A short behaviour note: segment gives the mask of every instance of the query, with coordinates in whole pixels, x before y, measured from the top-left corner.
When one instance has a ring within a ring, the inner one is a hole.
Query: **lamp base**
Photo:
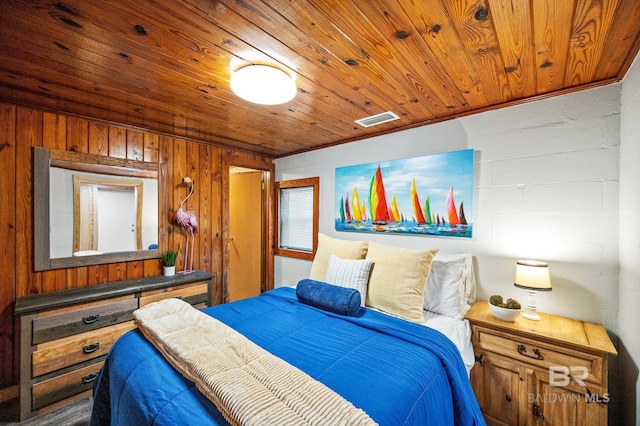
[[[537,321],[541,320],[541,317],[537,313],[536,303],[535,299],[536,291],[534,290],[527,290],[528,298],[526,307],[526,311],[523,315],[523,317],[530,320]]]

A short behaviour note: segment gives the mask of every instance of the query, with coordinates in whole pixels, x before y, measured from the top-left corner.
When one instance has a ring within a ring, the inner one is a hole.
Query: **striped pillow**
[[[350,259],[342,259],[335,255],[331,254],[328,262],[325,282],[335,285],[358,290],[361,297],[361,306],[364,306],[365,302],[368,282],[373,261],[369,259],[356,260]]]

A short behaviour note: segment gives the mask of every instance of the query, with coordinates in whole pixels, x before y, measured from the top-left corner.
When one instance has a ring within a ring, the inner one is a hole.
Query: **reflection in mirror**
[[[158,242],[158,193],[157,180],[145,178],[132,179],[124,177],[81,172],[57,167],[50,167],[50,194],[53,194],[50,201],[50,258],[56,258],[83,255],[142,250]]]
[[[142,246],[141,224],[142,202],[142,191],[143,183],[139,181],[108,179],[104,177],[90,177],[73,175],[74,189],[74,212],[73,255],[77,256],[88,252],[98,254],[113,252],[141,250]]]
[[[154,258],[158,257],[158,227],[159,195],[163,191],[165,165],[35,147],[34,152],[34,260],[35,270],[43,270]]]

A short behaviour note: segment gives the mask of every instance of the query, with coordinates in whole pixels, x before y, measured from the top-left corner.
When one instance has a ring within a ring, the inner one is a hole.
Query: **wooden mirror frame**
[[[52,166],[87,172],[123,176],[149,178],[158,178],[158,226],[161,227],[161,212],[165,211],[166,194],[166,163],[153,163],[67,151],[57,150],[40,147],[33,147],[33,165],[34,257],[34,270],[38,271],[141,260],[156,258],[160,257],[159,250],[147,250],[85,256],[54,258],[50,258],[50,167]]]

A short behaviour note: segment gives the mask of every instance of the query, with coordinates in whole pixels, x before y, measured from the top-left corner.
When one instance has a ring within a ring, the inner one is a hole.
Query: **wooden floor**
[[[91,412],[93,404],[93,397],[88,397],[72,403],[64,407],[59,408],[50,412],[25,421],[20,423],[12,423],[0,422],[0,426],[88,426],[90,422]]]

